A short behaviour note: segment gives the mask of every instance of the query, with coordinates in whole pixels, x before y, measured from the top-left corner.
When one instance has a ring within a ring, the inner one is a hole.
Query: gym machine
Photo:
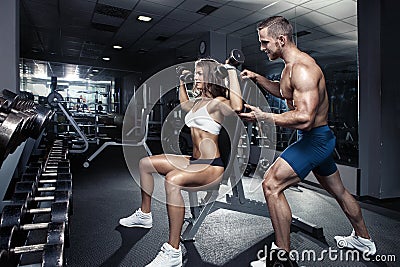
[[[68,151],[71,153],[83,153],[87,151],[89,147],[89,143],[87,138],[75,120],[67,110],[65,106],[66,101],[64,101],[64,99],[62,95],[56,91],[54,91],[48,95],[47,100],[48,104],[54,109],[56,109],[60,110],[73,128],[80,138],[80,141],[84,142],[83,143],[83,145],[81,145],[73,144],[71,149]]]
[[[137,125],[133,126],[127,134],[129,136],[138,136],[137,141],[133,142],[121,142],[111,141],[105,142],[90,156],[87,159],[83,164],[84,167],[87,168],[90,166],[90,162],[95,158],[105,149],[109,146],[123,146],[140,147],[144,147],[148,155],[152,154],[149,148],[146,143],[148,139],[149,125],[150,112],[152,111],[147,108],[148,101],[147,96],[150,94],[146,91],[150,90],[146,86],[144,83],[144,88],[145,92],[143,95],[143,108],[136,107],[135,114],[138,114],[137,118],[135,118],[136,124]]]

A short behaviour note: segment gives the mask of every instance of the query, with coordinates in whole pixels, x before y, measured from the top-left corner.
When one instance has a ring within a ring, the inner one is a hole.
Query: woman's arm
[[[241,90],[239,82],[236,68],[233,67],[228,65],[225,65],[228,71],[229,83],[229,99],[226,104],[228,104],[235,112],[239,112],[242,110],[243,104]]]
[[[189,97],[187,92],[185,82],[181,81],[183,80],[178,80],[180,81],[179,90],[179,98],[181,106],[181,108],[185,111],[189,111],[193,105],[193,102],[192,104],[190,100],[189,102]],[[185,70],[183,73],[184,74]]]

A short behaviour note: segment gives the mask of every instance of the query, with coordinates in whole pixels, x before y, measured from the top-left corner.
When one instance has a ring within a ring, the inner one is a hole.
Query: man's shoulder
[[[315,75],[319,75],[319,74],[321,70],[317,63],[311,58],[311,60],[306,59],[304,60],[299,61],[293,64],[292,69],[292,77],[294,73],[295,76],[307,76],[311,75],[311,76]]]

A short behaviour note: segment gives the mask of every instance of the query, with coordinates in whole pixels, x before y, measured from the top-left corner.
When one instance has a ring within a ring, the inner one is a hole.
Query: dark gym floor
[[[144,266],[156,256],[162,244],[168,240],[168,224],[165,204],[157,200],[153,201],[152,207],[153,217],[153,226],[150,230],[120,227],[117,220],[130,214],[140,206],[140,189],[133,179],[126,165],[121,147],[110,147],[93,160],[88,170],[82,167],[82,159],[71,157],[73,180],[73,195],[74,213],[71,217],[71,246],[66,252],[68,266],[130,266],[139,267]],[[322,260],[308,260],[306,254],[299,262],[299,266],[400,266],[400,248],[398,238],[400,231],[400,214],[398,202],[389,206],[376,205],[373,201],[361,202],[362,211],[370,232],[376,243],[379,257],[391,260],[379,263],[377,258],[370,260],[346,261],[345,251],[338,252],[333,237],[337,235],[348,235],[351,231],[351,226],[335,201],[322,190],[309,185],[302,185],[295,189],[289,189],[285,193],[292,208],[293,214],[324,228],[325,241],[315,239],[302,232],[291,232],[292,248],[300,253],[306,250],[314,250],[318,259],[322,252],[331,250],[335,260],[325,252]],[[257,258],[257,253],[274,240],[271,222],[269,218],[220,209],[208,215],[197,234],[195,242],[184,242],[185,266],[250,266],[250,262]],[[262,189],[251,190],[255,184],[252,179],[246,177],[243,181],[247,198],[263,201]],[[158,199],[163,199],[163,186],[156,186],[155,193]],[[137,148],[139,152],[144,154],[144,150]]]

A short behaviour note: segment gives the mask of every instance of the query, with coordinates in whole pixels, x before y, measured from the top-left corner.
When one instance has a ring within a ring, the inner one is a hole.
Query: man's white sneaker
[[[338,247],[341,248],[356,249],[363,253],[367,256],[371,256],[375,255],[376,251],[376,247],[374,242],[372,239],[368,239],[357,236],[355,234],[354,229],[352,233],[350,236],[335,236],[334,238],[336,241]]]
[[[166,243],[165,242],[161,248],[161,250],[153,261],[147,265],[145,266],[148,267],[181,267],[182,265],[182,253],[181,248],[177,249],[173,248],[170,244]]]
[[[121,218],[119,221],[120,225],[127,227],[132,227],[151,228],[152,226],[152,217],[151,212],[149,213],[143,213],[140,208],[137,210],[131,215],[125,218]]]

